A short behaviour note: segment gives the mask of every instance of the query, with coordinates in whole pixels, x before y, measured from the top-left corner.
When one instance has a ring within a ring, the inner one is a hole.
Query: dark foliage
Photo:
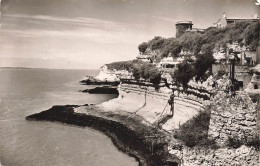
[[[255,135],[254,137],[247,139],[246,144],[245,142],[246,146],[257,148],[255,149],[259,151],[260,149],[260,140],[259,135]]]
[[[194,63],[193,60],[189,59],[187,59],[185,60],[181,63],[177,65],[177,70],[174,72],[172,77],[175,77],[175,79],[177,83],[178,84],[183,86],[185,90],[186,88],[187,90],[188,83],[195,75],[194,66],[191,64]]]
[[[148,43],[146,42],[141,43],[138,47],[139,51],[143,53],[145,52],[148,46]]]
[[[210,110],[208,109],[205,111],[201,112],[190,120],[185,123],[186,124],[181,125],[179,131],[176,132],[175,137],[176,138],[182,140],[186,146],[192,147],[196,145],[207,146],[205,145],[213,144],[214,141],[210,140],[208,140],[208,131],[210,119]]]
[[[109,64],[107,64],[108,69],[111,70],[115,69],[118,70],[126,70],[132,72],[135,79],[138,80],[141,78],[145,79],[145,80],[150,82],[157,86],[160,83],[161,79],[161,73],[159,69],[157,67],[150,63],[137,60],[132,60],[134,61],[128,61],[116,62]]]
[[[205,76],[206,71],[212,67],[212,65],[214,62],[215,61],[213,56],[211,55],[213,54],[198,54],[195,61],[194,66],[194,72],[196,76],[196,80],[200,80],[200,79],[204,80],[206,79]]]
[[[148,42],[149,47],[151,50],[162,49],[165,39],[161,37],[157,36],[156,37],[155,36],[153,40],[152,38],[152,40]]]
[[[250,137],[252,138],[242,139],[237,136],[232,136],[228,137],[227,143],[227,147],[228,146],[232,148],[236,148],[234,149],[241,147],[239,146],[245,145],[250,147],[254,147],[255,149],[259,151],[260,147],[260,139],[258,135],[254,135],[256,136]]]
[[[172,57],[177,57],[178,55],[181,51],[181,44],[178,39],[174,38],[168,38],[170,39],[165,39],[164,43],[163,44],[161,53],[161,57],[168,57],[168,56],[170,53]]]
[[[137,80],[141,78],[145,79],[145,80],[149,81],[155,85],[158,85],[160,83],[161,79],[161,73],[159,69],[155,66],[153,64],[147,63],[143,63],[140,65],[141,64],[137,65],[134,65],[133,71],[133,75]]]
[[[227,143],[227,147],[228,146],[232,148],[236,148],[234,149],[238,148],[244,144],[244,143],[241,139],[236,136],[231,136],[233,137],[228,137]]]
[[[124,70],[131,71],[133,67],[134,63],[135,64],[140,62],[137,60],[132,60],[130,61],[125,61],[115,62],[108,64],[106,64],[108,69],[111,70],[115,70],[113,69],[118,70]]]

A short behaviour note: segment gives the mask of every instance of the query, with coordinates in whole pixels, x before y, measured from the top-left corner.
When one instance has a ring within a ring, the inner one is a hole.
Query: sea
[[[101,133],[89,128],[84,128],[58,123],[34,121],[25,121],[26,116],[46,110],[50,108],[54,105],[80,104],[98,104],[116,97],[115,95],[103,94],[90,94],[78,92],[82,90],[96,87],[92,86],[82,85],[78,82],[87,75],[94,75],[98,74],[98,70],[37,69],[18,68],[1,68],[0,71],[0,164],[4,166],[137,166],[138,162],[133,158],[118,150],[113,144],[110,138]]]

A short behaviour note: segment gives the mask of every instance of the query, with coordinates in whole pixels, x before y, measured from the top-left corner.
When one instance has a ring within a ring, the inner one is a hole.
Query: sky
[[[260,6],[255,5],[256,0],[2,0],[1,11],[2,15],[1,19],[0,42],[0,67],[17,67],[50,68],[85,69],[96,69],[107,63],[134,59],[138,54],[138,45],[153,38],[154,36],[171,37],[175,36],[175,25],[176,21],[189,20],[193,22],[193,27],[200,28],[206,28],[212,26],[225,12],[227,16],[234,17],[250,17],[255,13],[259,13]]]

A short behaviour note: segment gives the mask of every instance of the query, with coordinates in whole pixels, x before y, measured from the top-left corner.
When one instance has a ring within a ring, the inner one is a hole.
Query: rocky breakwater
[[[96,130],[100,131],[110,137],[115,146],[120,150],[136,158],[140,165],[147,166],[162,166],[166,165],[171,166],[176,166],[180,164],[180,160],[174,155],[171,155],[167,150],[168,143],[167,139],[169,134],[162,130],[158,130],[153,126],[146,122],[139,116],[134,114],[128,113],[122,110],[118,110],[114,112],[109,112],[93,105],[89,106],[88,105],[82,106],[70,105],[65,106],[53,106],[51,109],[32,115],[26,117],[27,120],[42,121],[49,121],[60,122],[68,124],[75,125],[83,127],[90,127]]]

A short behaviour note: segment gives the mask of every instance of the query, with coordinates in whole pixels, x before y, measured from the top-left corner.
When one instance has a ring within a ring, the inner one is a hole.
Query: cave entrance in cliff
[[[259,89],[258,85],[256,83],[254,86],[254,89]]]

